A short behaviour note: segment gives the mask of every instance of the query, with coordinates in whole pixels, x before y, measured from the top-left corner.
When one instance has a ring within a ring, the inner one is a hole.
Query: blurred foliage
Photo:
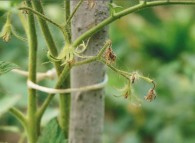
[[[1,114],[0,119],[0,141],[5,141],[11,143],[16,143],[16,141],[20,137],[22,141],[24,136],[23,133],[23,129],[20,124],[13,115],[8,112],[4,115],[5,111],[7,111],[14,105],[21,109],[22,111],[26,112],[27,102],[27,94],[26,77],[10,72],[0,76],[0,109]],[[0,61],[5,61],[8,63],[13,63],[19,66],[23,70],[27,70],[28,58],[28,46],[26,42],[21,41],[12,35],[11,34],[11,38],[9,42],[5,42],[0,38]],[[20,20],[19,11],[13,7],[22,0],[16,1],[0,1],[0,29],[2,28],[6,20],[6,15],[8,10],[12,11],[11,19],[12,25],[19,35],[26,37],[22,24]],[[43,38],[39,25],[36,23],[39,46],[38,51],[37,71],[41,72],[45,72],[49,69],[53,67],[47,58],[47,49],[45,41]],[[47,16],[59,22],[63,22],[63,12],[62,1],[58,4],[53,1],[43,1],[43,2]],[[58,112],[57,108],[58,106],[56,98],[52,102],[43,117],[41,124],[45,126],[51,119],[57,116]],[[64,45],[62,33],[58,29],[52,25],[49,25],[52,33],[56,42],[57,46],[60,50],[63,45]],[[37,92],[39,100],[38,104],[41,104],[44,100],[46,98],[47,94],[41,92]],[[45,80],[40,83],[41,84],[49,87],[53,87],[56,81]],[[13,125],[18,126],[20,131],[21,132],[13,134],[10,128],[4,128],[4,126],[12,127]],[[8,67],[6,71],[11,70],[12,67]],[[12,137],[11,139],[9,136],[10,134]]]
[[[112,71],[108,70],[109,76],[109,83],[106,89],[106,99],[104,143],[185,143],[194,143],[195,139],[194,135],[195,129],[195,87],[195,47],[195,30],[194,7],[190,6],[163,6],[165,7],[150,8],[143,10],[120,19],[110,26],[110,37],[113,42],[113,49],[117,56],[117,61],[115,66],[127,71],[133,71],[137,70],[141,73],[154,79],[157,84],[157,96],[156,100],[150,103],[144,100],[144,97],[151,85],[140,80],[133,85],[133,96],[128,99],[112,96],[117,95],[116,88],[121,88],[124,84],[124,80]],[[24,111],[26,110],[27,93],[26,88],[26,78],[20,76],[10,72],[0,77],[0,98],[19,96],[23,98],[16,105]],[[0,60],[15,63],[22,69],[27,69],[28,54],[27,43],[18,40],[13,35],[10,42],[6,43],[0,40]],[[43,64],[48,61],[46,56],[47,50],[45,42],[41,34],[38,23],[37,30],[39,38],[38,61],[38,71],[43,72],[52,67],[51,63]],[[58,5],[56,1],[44,1],[46,15],[58,22],[63,22],[63,6],[60,0]],[[0,5],[0,29],[6,20],[5,13],[9,6],[14,4],[7,3],[2,1]],[[50,25],[51,30],[59,49],[63,46],[63,39],[61,34],[54,26]],[[18,123],[10,114],[4,114],[0,119],[0,125],[12,125]],[[13,25],[20,35],[24,35],[24,31],[22,27],[16,11],[12,17]],[[46,113],[44,121],[48,123],[48,116],[53,117],[58,113],[56,109],[57,101],[53,100],[50,108]],[[136,1],[117,1],[116,4],[125,7],[129,4],[133,5],[138,2]],[[47,86],[53,86],[55,81],[44,80],[41,84]],[[45,99],[46,94],[38,92],[40,104]]]
[[[195,133],[195,111],[194,113],[195,105],[195,72],[194,74],[195,66],[195,21],[193,15],[195,14],[194,7],[188,6],[167,6],[165,7],[159,7],[151,9],[147,9],[130,15],[115,22],[110,28],[110,36],[113,41],[113,48],[117,55],[117,61],[116,66],[128,71],[133,71],[137,70],[143,74],[153,78],[157,84],[157,96],[156,100],[150,103],[146,102],[143,98],[147,92],[149,85],[147,85],[142,81],[138,81],[134,86],[134,95],[140,99],[134,101],[131,97],[129,100],[112,96],[116,93],[112,89],[122,87],[124,81],[109,70],[110,81],[106,89],[106,104],[105,143],[185,143],[191,143],[195,142],[194,131]]]
[[[18,68],[18,66],[14,64],[2,61],[0,61],[0,76],[16,68]]]

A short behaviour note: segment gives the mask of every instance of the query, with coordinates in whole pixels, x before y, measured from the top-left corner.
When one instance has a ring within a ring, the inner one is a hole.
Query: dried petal
[[[115,62],[116,60],[116,56],[112,50],[112,48],[110,47],[106,49],[105,54],[105,58],[107,63],[111,64]]]
[[[144,97],[145,99],[146,100],[150,102],[156,98],[156,93],[154,89],[150,89],[148,92],[148,94]]]

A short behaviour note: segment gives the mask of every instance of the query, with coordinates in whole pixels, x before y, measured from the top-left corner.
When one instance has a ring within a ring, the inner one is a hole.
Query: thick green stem
[[[60,94],[59,103],[60,112],[59,117],[59,122],[62,129],[64,133],[65,138],[68,138],[69,121],[70,105],[70,95],[68,92],[65,96],[65,94]],[[65,79],[65,83],[67,83],[66,86],[64,86],[62,87],[69,88],[70,86],[70,84],[67,84],[70,83],[70,77],[68,77],[66,81]]]
[[[65,22],[67,22],[67,21],[70,16],[70,0],[64,0],[65,10]]]
[[[46,22],[41,18],[39,18],[39,22],[41,26],[42,31],[46,40],[48,46],[51,54],[52,56],[56,57],[58,56],[57,49],[51,34],[49,30],[49,28]],[[54,95],[55,94],[52,94],[48,96],[48,97],[43,104],[43,105],[39,111],[38,114],[38,121],[40,125],[41,118],[44,112],[52,99],[53,99]],[[41,2],[34,1],[33,4],[34,8],[41,13],[43,13],[43,9],[41,3]],[[67,96],[65,96],[62,94],[61,93],[60,97],[60,109],[62,104],[63,105],[67,102],[69,102],[68,98],[66,101]],[[60,63],[56,61],[55,66],[57,70],[58,75],[60,75],[61,71]],[[62,86],[62,82],[59,87],[58,86],[59,84],[55,87],[58,88]],[[64,32],[64,35],[66,35],[66,31],[62,31]],[[63,69],[65,70],[61,73],[65,73],[63,72],[66,71],[66,69]],[[65,120],[68,120],[65,118],[67,118],[69,117],[65,117],[64,116]],[[64,79],[60,77],[58,77],[61,79]],[[64,102],[64,104],[61,103],[62,102]],[[67,108],[69,107],[64,107]]]
[[[65,38],[66,42],[68,42],[69,45],[71,42],[71,33],[70,35],[71,31],[71,25],[69,21],[68,23],[68,20],[70,16],[70,0],[64,0],[65,8],[65,22],[66,24],[65,29],[66,33],[64,34],[66,39]]]
[[[68,127],[69,109],[69,102],[70,104],[69,96],[65,96],[64,94],[60,94],[60,120],[62,127],[63,130],[64,128],[65,136],[67,136],[68,129],[65,127]],[[45,38],[51,54],[53,57],[57,57],[58,55],[56,46],[51,34],[48,26],[46,22],[46,21],[43,20],[43,17],[39,17],[39,22],[41,26],[42,31]],[[63,80],[67,77],[69,70],[70,69],[66,67],[62,72],[62,73],[60,76],[61,70],[60,62],[56,62],[55,65],[59,78],[59,82],[57,83],[56,88],[64,87],[66,86],[63,86],[65,81]],[[54,95],[55,94],[50,94],[45,101],[39,111],[37,115],[39,124],[40,124],[41,118],[44,112],[52,99],[53,99]],[[38,12],[43,14],[43,8],[40,1],[34,1],[32,2],[34,7]],[[67,28],[62,29],[63,32],[65,37],[66,43],[70,43],[70,36],[68,31],[67,33]],[[69,8],[67,8],[66,13],[66,17],[69,17]],[[69,1],[67,0],[66,3],[66,7],[68,7],[68,5]],[[67,85],[69,85],[68,82]]]
[[[169,1],[165,0],[167,1],[157,1],[151,2],[141,3],[132,7],[130,7],[126,9],[119,12],[115,13],[111,16],[106,19],[97,25],[86,32],[84,33],[75,40],[73,44],[73,47],[77,47],[81,42],[89,37],[94,34],[101,30],[102,28],[116,20],[124,16],[129,14],[140,10],[145,8],[157,6],[168,5],[185,4],[195,4],[195,1],[190,2],[182,1],[174,1],[174,2]]]
[[[64,94],[60,94],[59,101],[60,114],[59,115],[59,122],[62,130],[63,130],[65,138],[68,138],[68,130],[69,122],[70,98],[70,94],[66,95]],[[70,77],[66,78],[68,74],[71,68],[72,67],[68,64],[66,64],[66,68],[64,69],[64,73],[61,74],[63,78],[59,77],[60,80],[67,78],[66,79],[66,80],[61,83],[60,82],[60,81],[56,84],[59,84],[55,87],[60,88],[60,85],[61,84],[63,88],[69,88],[70,86]],[[67,45],[70,45],[71,41],[71,29],[70,24],[68,24],[64,27],[63,31],[65,39],[65,41]],[[65,8],[65,24],[70,16],[70,0],[64,0]],[[67,68],[68,72],[66,70]],[[65,84],[63,84],[63,83],[67,83]]]
[[[71,67],[72,66],[66,65],[61,74],[59,77],[59,78],[56,84],[55,88],[61,88],[65,80],[65,78],[66,80],[69,74],[69,72],[71,68]],[[40,121],[46,109],[53,98],[55,94],[50,94],[46,99],[43,104],[40,108],[38,112],[37,113],[37,118],[40,123]],[[61,96],[63,96],[62,94]],[[66,96],[65,94],[64,96]]]
[[[29,13],[28,16],[28,33],[29,51],[29,65],[28,69],[29,73],[28,80],[32,81],[32,82],[36,83],[36,68],[37,50],[37,38],[35,26],[35,22],[34,19],[33,14]],[[28,91],[28,105],[27,118],[28,126],[27,130],[28,136],[28,142],[31,143],[36,143],[38,135],[38,129],[36,115],[37,106],[36,99],[36,90],[29,88]],[[26,0],[27,5],[30,7],[31,7],[31,5],[30,1]]]
[[[48,26],[46,22],[46,21],[39,17],[39,19],[38,17],[39,23],[41,27],[42,32],[46,41],[47,45],[51,55],[54,57],[57,57],[58,55],[58,53],[57,48],[52,36]],[[44,13],[43,10],[43,8],[40,1],[32,1],[33,6],[35,10],[42,14]],[[60,62],[55,62],[55,67],[57,71],[57,74],[60,75],[61,71]]]

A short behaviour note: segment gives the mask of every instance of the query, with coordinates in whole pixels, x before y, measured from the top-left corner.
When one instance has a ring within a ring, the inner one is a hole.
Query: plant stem
[[[167,1],[158,1],[142,3],[139,4],[128,8],[119,12],[115,13],[114,14],[103,21],[101,22],[97,25],[84,33],[76,39],[72,45],[73,47],[77,47],[82,41],[94,34],[101,30],[102,28],[116,20],[124,16],[129,14],[140,10],[145,8],[157,6],[168,5],[185,4],[195,4],[195,1],[191,2],[181,1],[174,1],[174,2],[169,1],[165,0]]]
[[[12,108],[8,110],[20,121],[20,122],[23,126],[25,129],[27,126],[27,120],[23,114],[24,113],[21,113],[18,109],[14,108]]]
[[[37,38],[35,26],[35,22],[34,19],[33,14],[29,13],[28,16],[28,26],[29,30],[28,33],[29,51],[29,65],[28,69],[29,73],[28,80],[29,80],[36,83],[36,68],[37,50]],[[28,134],[28,142],[31,143],[36,143],[38,135],[38,129],[36,115],[37,106],[36,103],[36,90],[28,88],[28,105],[27,118],[28,126],[27,130]],[[31,4],[29,0],[26,0],[27,5],[30,7],[31,7]]]
[[[53,98],[55,94],[50,94],[46,99],[42,105],[37,113],[37,117],[38,121],[40,121],[46,109]],[[59,77],[59,78],[56,84],[55,88],[59,88],[62,87],[63,84],[65,80],[69,74],[69,72],[71,68],[69,65],[66,65],[61,74]]]
[[[65,93],[67,94],[60,94],[59,103],[60,114],[59,115],[59,123],[61,128],[64,133],[65,138],[67,139],[68,137],[69,121],[70,105],[70,93]],[[68,78],[64,81],[66,84],[66,85],[62,87],[66,88],[69,88],[70,86],[70,78],[68,75]]]
[[[57,57],[58,55],[56,46],[48,27],[47,23],[41,18],[39,18],[39,22],[41,26],[41,28],[45,38],[51,54],[53,57]],[[63,86],[64,82],[65,82],[64,80],[67,76],[69,71],[68,64],[63,70],[63,71],[61,69],[60,62],[55,62],[55,67],[57,71],[58,77],[59,75],[59,81],[56,86],[56,88],[64,87]],[[64,96],[62,93],[60,96],[60,110],[64,110],[59,112],[62,113],[63,111],[65,115],[68,115],[69,113],[69,103],[70,101],[68,96]],[[41,119],[44,112],[52,99],[53,99],[54,95],[55,94],[50,94],[45,101],[39,111],[37,115],[39,124],[40,124]],[[43,13],[43,8],[40,1],[32,1],[34,7],[37,12]],[[61,122],[64,121],[63,125],[65,136],[68,136],[66,135],[68,131],[68,130],[64,128],[66,126],[68,126],[68,123],[67,123],[69,116],[64,117],[64,114],[63,116],[64,120],[60,119]],[[66,43],[66,44],[70,43],[70,36],[68,33],[66,28],[63,28],[62,30],[65,37]],[[69,16],[68,11],[70,10],[69,7],[66,11],[66,17]],[[70,2],[67,0],[66,3],[67,4]],[[62,74],[60,76],[61,70],[62,72]],[[62,104],[63,106],[64,109],[62,109]],[[63,102],[65,103],[62,103]],[[61,117],[61,114],[60,115]]]
[[[40,18],[41,18],[46,21],[47,21],[61,29],[62,27],[60,25],[48,18],[44,15],[41,13],[36,11],[29,7],[20,7],[19,10],[27,10],[35,14]]]
[[[39,16],[38,21],[39,19],[39,23],[41,27],[42,32],[46,41],[48,48],[50,52],[53,57],[57,57],[58,55],[57,47],[56,46],[53,38],[50,31],[48,26],[46,22],[47,21],[45,21],[41,18]],[[43,11],[43,8],[40,1],[32,1],[33,7],[34,7],[36,11],[40,12],[41,14],[45,13]],[[61,71],[62,70],[60,66],[60,62],[55,62],[54,65],[55,63],[55,67],[58,75],[60,75]]]
[[[67,22],[70,16],[70,0],[64,0],[65,8],[65,24],[66,24],[64,28],[64,32],[67,32],[65,33],[64,34],[66,42],[68,42],[69,45],[71,42],[71,23]]]
[[[65,22],[67,22],[67,21],[70,16],[70,0],[64,0],[65,10]]]
[[[110,64],[108,64],[105,60],[101,59],[98,60],[103,63],[109,67],[111,69],[122,76],[129,80],[129,77],[123,72],[125,71],[122,71],[114,67]]]
[[[65,138],[67,139],[68,137],[69,118],[70,102],[70,95],[69,93],[67,94],[60,94],[59,101],[60,114],[59,115],[59,122],[60,126],[64,133]],[[60,88],[60,84],[63,85],[64,88],[69,88],[70,86],[70,79],[69,74],[68,74],[71,68],[71,65],[67,64],[66,63],[66,68],[64,69],[64,73],[61,74],[63,78],[59,77],[60,80],[67,78],[65,81],[64,79],[62,83],[58,82],[59,85],[57,85],[58,87],[56,88]],[[67,46],[70,45],[71,41],[71,27],[70,23],[66,25],[63,30],[65,41]],[[65,8],[65,24],[70,16],[70,0],[64,0]],[[68,78],[65,77],[67,77],[68,75],[68,77]],[[62,84],[65,83],[67,84]]]
[[[78,4],[76,6],[71,14],[68,18],[66,22],[66,24],[69,24],[69,21],[70,23],[74,15],[84,0],[80,0]]]
[[[98,59],[98,57],[96,56],[92,57],[81,61],[76,62],[73,66],[78,66],[92,62],[99,60]]]
[[[11,30],[13,35],[20,40],[25,41],[23,42],[27,42],[27,39],[19,35],[15,30],[13,26],[12,26]]]
[[[21,13],[23,12],[19,12],[18,15],[19,18],[22,25],[24,29],[25,33],[28,33],[27,23],[25,17],[23,16],[25,15]]]

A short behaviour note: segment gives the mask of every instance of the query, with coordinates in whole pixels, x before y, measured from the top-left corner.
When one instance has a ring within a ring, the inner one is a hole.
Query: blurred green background
[[[149,102],[145,101],[144,97],[151,85],[141,80],[137,81],[133,86],[133,97],[126,99],[122,97],[115,97],[116,93],[116,89],[123,87],[124,83],[123,79],[112,71],[108,69],[109,79],[109,83],[106,88],[104,143],[194,143],[195,141],[195,58],[195,19],[194,17],[195,13],[194,6],[162,6],[164,7],[149,8],[135,13],[122,18],[110,25],[109,30],[110,38],[113,42],[113,49],[117,56],[117,60],[114,66],[127,71],[136,71],[155,80],[157,84],[157,96],[156,100]],[[26,79],[11,72],[0,77],[0,97],[11,96],[20,96],[22,97],[17,106],[25,111],[26,105]],[[27,43],[22,42],[13,37],[7,44],[0,40],[0,60],[12,62],[18,65],[23,69],[27,69],[27,53],[28,55]],[[47,50],[44,39],[38,29],[39,40],[38,71],[43,72],[52,67],[51,63],[42,64],[49,61],[46,56]],[[50,17],[58,22],[62,22],[63,10],[61,1],[58,2],[44,2],[46,14]],[[4,126],[7,125],[11,126],[16,124],[21,128],[19,124],[11,114],[5,113],[0,118],[0,125]],[[55,39],[59,48],[64,45],[61,33],[54,27],[50,26]],[[18,20],[17,14],[11,18],[15,28],[20,34],[25,36],[21,24]],[[57,100],[53,100],[47,115],[48,117],[52,113],[52,117],[57,114]],[[1,9],[0,27],[5,22],[4,9],[7,2],[0,2]],[[15,133],[8,131],[1,131],[0,142],[8,139],[10,134],[15,137]],[[46,80],[41,83],[47,86],[53,86],[55,81]],[[135,3],[129,3],[125,1],[121,1],[117,3],[126,8],[128,4],[132,5]],[[43,93],[38,93],[40,98],[41,103],[47,95]],[[14,143],[17,141],[10,141],[9,143]],[[18,136],[14,139],[17,140]]]

